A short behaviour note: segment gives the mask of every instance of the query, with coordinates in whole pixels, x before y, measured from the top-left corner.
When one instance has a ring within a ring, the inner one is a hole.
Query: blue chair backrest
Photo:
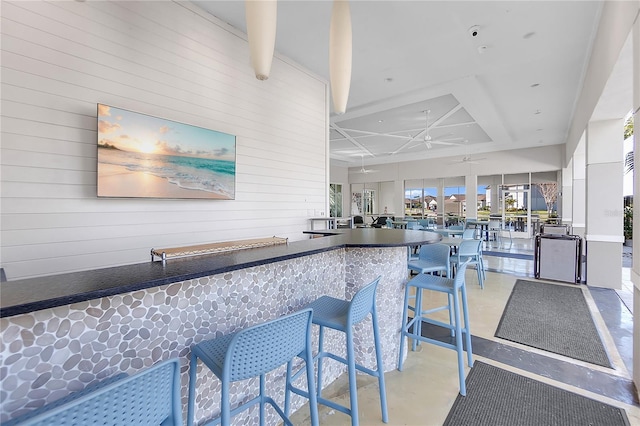
[[[362,288],[355,294],[350,303],[348,315],[348,325],[352,325],[358,323],[363,320],[375,305],[375,298],[377,287],[381,279],[381,275],[373,281]]]
[[[450,256],[450,246],[443,244],[427,244],[421,246],[419,253],[419,260],[426,260],[442,264],[447,266],[447,270],[449,270]]]
[[[475,239],[476,229],[471,228],[473,229],[466,229],[463,231],[462,238],[465,239]]]
[[[177,426],[182,425],[182,419],[180,395],[180,367],[178,359],[172,359],[157,364],[131,376],[113,382],[89,392],[51,409],[46,406],[24,416],[26,421],[17,423],[21,425],[36,425],[40,426],[63,425],[67,426],[74,425],[80,426],[93,425],[150,425]]]
[[[463,240],[460,244],[458,248],[458,257],[462,257],[477,256],[481,254],[482,240],[478,240],[472,239],[471,240],[467,239],[468,240]]]
[[[464,226],[460,225],[452,225],[447,229],[454,230],[460,230],[460,231],[464,230]]]
[[[236,381],[258,376],[274,369],[286,363],[304,350],[309,343],[312,320],[312,309],[308,308],[258,325],[249,327],[236,333],[230,343],[226,353],[223,375],[223,380],[230,381]]]
[[[393,221],[389,218],[387,218],[385,222],[387,227],[390,228],[394,227],[393,226]]]
[[[466,269],[471,260],[469,259],[464,262],[458,266],[458,270],[456,272],[454,280],[454,289],[458,289],[463,285],[465,284],[465,275]]]

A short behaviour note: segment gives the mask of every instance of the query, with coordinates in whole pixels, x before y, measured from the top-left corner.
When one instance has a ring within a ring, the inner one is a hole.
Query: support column
[[[584,237],[586,224],[586,185],[585,181],[586,175],[586,159],[585,152],[586,138],[583,133],[577,146],[572,159],[573,167],[572,173],[573,177],[572,192],[572,221],[573,219],[572,234]]]
[[[633,192],[634,196],[633,259],[633,265],[631,273],[631,278],[634,285],[634,291],[633,304],[634,308],[633,351],[633,381],[637,391],[640,387],[640,171],[634,169],[634,188]],[[633,41],[632,45],[633,55],[633,99],[634,123],[640,123],[640,18],[637,17],[633,27],[632,33]],[[640,161],[639,144],[636,143],[640,131],[635,128],[634,137],[634,165]],[[639,203],[634,203],[637,198]]]
[[[396,212],[396,216],[403,217],[406,215],[405,209],[404,200],[405,189],[403,180],[394,180],[394,194],[402,194],[402,197],[394,196],[393,206],[391,211]]]
[[[499,196],[501,188],[502,180],[502,175],[494,175],[492,179],[491,186],[490,214],[494,215],[500,213],[500,200]]]
[[[620,289],[622,281],[621,265],[623,236],[623,212],[622,208],[623,192],[623,118],[589,122],[586,134],[586,207],[587,285],[592,286]]]
[[[444,187],[445,183],[444,182],[444,178],[438,178],[437,209],[437,224],[440,225],[445,226],[444,218],[445,212],[445,200]]]
[[[573,159],[571,159],[567,167],[561,170],[562,175],[561,180],[558,208],[559,208],[559,215],[562,219],[562,223],[572,226],[573,222]]]
[[[477,187],[478,187],[477,180],[477,175],[468,175],[465,177],[466,195],[466,218],[478,218],[478,209],[477,202],[478,198]]]

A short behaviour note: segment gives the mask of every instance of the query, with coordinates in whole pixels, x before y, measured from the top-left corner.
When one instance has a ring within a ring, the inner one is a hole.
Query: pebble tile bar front
[[[162,360],[179,357],[181,364],[183,415],[186,411],[189,348],[197,343],[293,312],[321,295],[350,299],[357,289],[379,276],[384,276],[378,291],[378,312],[380,317],[385,372],[393,369],[397,360],[403,290],[406,279],[407,246],[437,241],[428,233],[416,231],[374,230],[349,230],[342,235],[292,243],[284,247],[248,250],[253,254],[230,255],[230,259],[203,256],[196,260],[182,260],[174,267],[184,275],[198,275],[188,268],[200,268],[205,275],[179,280],[171,277],[171,262],[167,262],[163,279],[174,282],[156,285],[157,277],[145,284],[129,282],[116,286],[55,297],[47,291],[48,299],[26,300],[27,304],[9,304],[30,286],[65,279],[65,275],[3,283],[0,360],[0,423],[83,388],[92,383],[122,372],[132,374]],[[196,420],[210,419],[219,415],[220,381],[199,364],[197,380]],[[370,327],[363,326],[357,333],[358,362],[370,367],[375,366]],[[254,394],[258,384],[256,378],[232,385],[232,406]],[[275,394],[284,395],[284,367],[270,374],[268,385]],[[326,343],[328,350],[344,353],[343,335],[327,333]],[[336,363],[327,363],[324,387],[341,375],[345,367]],[[251,417],[257,415],[257,408],[233,419],[235,424],[251,422]],[[293,398],[292,407],[297,410],[305,401],[301,398]],[[277,424],[279,418],[272,412],[266,424]],[[90,278],[90,273],[84,272],[79,277]],[[66,305],[63,300],[79,300]],[[68,279],[73,280],[75,274],[66,274]],[[113,271],[116,278],[123,271]],[[317,343],[317,328],[313,339]]]

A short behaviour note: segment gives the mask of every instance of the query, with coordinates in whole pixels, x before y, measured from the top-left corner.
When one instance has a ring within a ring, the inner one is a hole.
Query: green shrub
[[[632,239],[633,233],[633,206],[626,206],[624,210],[624,239]]]

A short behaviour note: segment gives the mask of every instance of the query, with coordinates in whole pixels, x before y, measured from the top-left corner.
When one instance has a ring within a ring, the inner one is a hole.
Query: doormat
[[[580,287],[575,287],[524,280],[517,280],[502,316],[495,335],[500,338],[605,367],[612,367],[582,291]]]

